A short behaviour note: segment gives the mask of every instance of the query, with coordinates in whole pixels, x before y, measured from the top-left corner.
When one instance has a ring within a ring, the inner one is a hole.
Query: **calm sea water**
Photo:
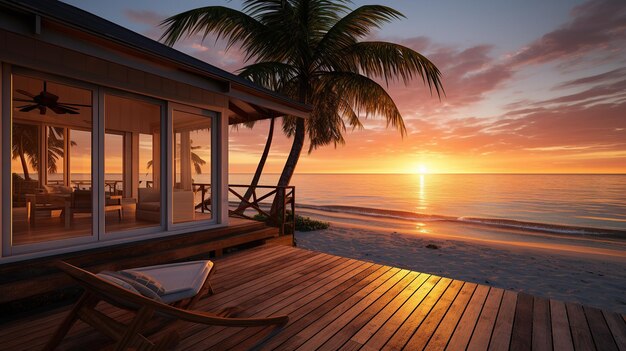
[[[417,220],[442,219],[478,222],[485,224],[517,226],[528,229],[545,229],[549,231],[567,233],[591,233],[586,229],[615,230],[620,231],[619,235],[626,237],[626,175],[559,175],[475,174],[429,174],[423,175],[401,174],[295,174],[291,184],[296,186],[296,200],[299,206],[324,211],[341,212]],[[229,184],[249,184],[253,174],[230,173]],[[275,185],[280,174],[263,174],[260,185]],[[210,174],[194,175],[194,182],[210,183]],[[106,180],[121,179],[121,174],[108,174]],[[89,175],[77,174],[74,179],[89,179]],[[233,195],[231,200],[237,200]]]
[[[370,213],[380,216],[395,216],[420,218],[426,215],[449,217],[462,220],[473,220],[496,224],[511,221],[532,222],[520,224],[527,226],[555,225],[554,231],[568,232],[580,227],[626,231],[626,175],[530,175],[476,174],[435,174],[417,175],[395,174],[296,174],[292,182],[296,187],[296,200],[299,205],[307,205],[324,210]],[[230,184],[246,184],[251,180],[252,174],[230,174]],[[275,185],[279,174],[267,174],[261,179],[261,184]]]

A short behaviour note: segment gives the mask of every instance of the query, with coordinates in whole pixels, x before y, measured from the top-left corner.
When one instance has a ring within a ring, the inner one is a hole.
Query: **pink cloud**
[[[607,0],[592,0],[574,8],[571,13],[573,19],[560,28],[546,34],[523,49],[512,58],[512,64],[519,65],[543,63],[556,60],[563,61],[567,59],[575,59],[597,49],[601,49],[607,53],[617,50],[623,52],[623,48],[626,42],[626,5],[623,1]]]
[[[513,77],[514,71],[506,65],[498,62],[496,58],[491,56],[492,47],[488,45],[480,45],[465,49],[448,46],[444,47],[436,47],[430,41],[420,37],[407,39],[400,43],[426,55],[442,71],[442,80],[445,90],[445,96],[440,100],[432,96],[419,80],[406,87],[399,84],[390,87],[390,93],[403,113],[409,115],[448,115],[457,109],[482,101],[487,94],[499,88]]]
[[[555,87],[555,89],[567,88],[605,82],[609,81],[613,81],[617,79],[626,78],[626,67],[622,67],[604,73],[585,77],[577,79],[564,82]]]

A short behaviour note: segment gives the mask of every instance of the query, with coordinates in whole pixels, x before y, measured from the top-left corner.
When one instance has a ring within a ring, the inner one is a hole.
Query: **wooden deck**
[[[423,350],[626,350],[626,316],[575,304],[556,301],[472,283],[284,246],[264,246],[215,260],[217,271],[212,281],[216,294],[199,302],[198,309],[213,311],[236,305],[243,309],[242,316],[290,315],[290,323],[278,331],[267,328],[232,328],[186,325],[181,331],[182,342],[178,350],[223,350],[228,349],[297,350]],[[55,327],[68,311],[65,309],[0,326],[0,350],[28,350],[41,348]],[[106,345],[106,339],[94,333],[85,324],[76,324],[62,345],[63,349],[94,349],[94,345]],[[99,307],[109,310],[110,315],[122,319],[127,317],[126,313],[104,304]]]

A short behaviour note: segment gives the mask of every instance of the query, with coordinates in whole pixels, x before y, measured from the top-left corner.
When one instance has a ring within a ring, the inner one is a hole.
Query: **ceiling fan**
[[[16,107],[22,112],[28,112],[38,108],[41,115],[45,115],[48,108],[57,114],[79,114],[79,107],[92,107],[89,105],[65,103],[59,102],[59,97],[58,96],[47,91],[47,82],[43,81],[43,90],[38,95],[34,95],[24,90],[16,89],[17,92],[31,99],[15,98],[15,101],[31,103],[27,105]]]

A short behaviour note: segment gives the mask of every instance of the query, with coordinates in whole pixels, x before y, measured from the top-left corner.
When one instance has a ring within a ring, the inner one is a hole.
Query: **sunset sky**
[[[623,0],[607,1],[354,1],[354,7],[369,3],[385,4],[400,10],[408,18],[388,24],[369,39],[392,41],[411,47],[431,59],[442,72],[446,95],[438,100],[417,80],[409,86],[390,84],[389,91],[401,110],[409,133],[403,139],[398,131],[386,128],[385,121],[374,119],[365,121],[365,129],[346,132],[346,145],[324,147],[306,155],[306,146],[297,169],[299,173],[328,172],[351,173],[413,173],[422,168],[431,173],[459,172],[566,173],[626,173],[626,4]],[[163,30],[157,26],[161,19],[188,9],[209,5],[222,5],[240,9],[241,1],[64,0],[67,2],[157,40]],[[251,130],[240,130],[231,134],[230,172],[253,172],[265,142],[268,124],[264,121]],[[237,48],[224,53],[224,47],[207,38],[204,43],[196,36],[179,43],[175,48],[233,73],[245,65]],[[266,168],[270,172],[280,172],[292,141],[277,132]]]

